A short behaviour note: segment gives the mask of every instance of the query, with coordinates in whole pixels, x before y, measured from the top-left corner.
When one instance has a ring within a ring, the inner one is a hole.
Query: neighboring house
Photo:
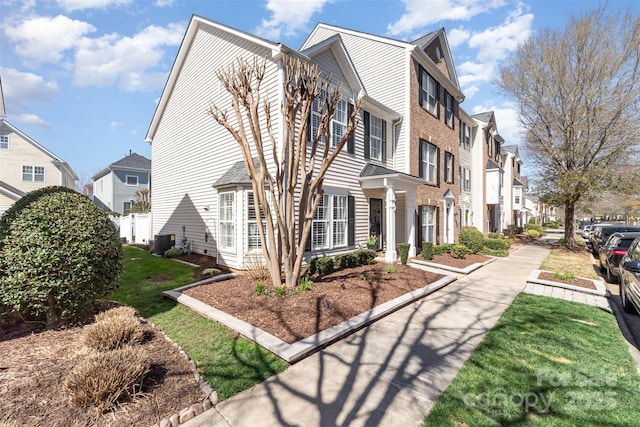
[[[459,131],[460,135],[459,152],[459,185],[460,189],[459,202],[459,223],[460,227],[473,226],[474,208],[474,200],[475,196],[472,191],[473,149],[475,142],[475,135],[477,128],[475,121],[460,107],[460,120]],[[479,200],[483,201],[483,192],[477,194]]]
[[[70,166],[60,158],[31,138],[7,121],[2,92],[2,87],[0,81],[0,214],[10,207],[14,202],[29,192],[44,187],[57,185],[73,189],[77,176]]]
[[[471,190],[473,194],[473,214],[472,225],[484,233],[502,232],[502,224],[504,196],[504,171],[502,167],[502,157],[500,147],[504,140],[498,133],[494,112],[488,111],[471,116],[476,123],[476,129],[474,141],[472,147],[472,179]]]
[[[150,189],[151,181],[151,160],[143,156],[131,152],[127,156],[111,164],[92,177],[93,181],[93,201],[106,212],[113,212],[122,215],[128,215],[134,202],[136,201],[136,192],[145,189]]]
[[[505,201],[504,206],[505,212],[503,229],[511,225],[523,226],[524,204],[524,199],[526,195],[526,188],[521,175],[522,162],[517,145],[502,146],[504,158],[505,182]]]
[[[380,211],[383,234],[381,241],[386,242],[386,249],[393,251],[396,242],[406,241],[411,244],[410,255],[425,241],[436,243],[453,243],[457,238],[460,223],[454,219],[458,214],[459,185],[458,181],[460,136],[459,105],[463,100],[444,29],[438,30],[410,43],[321,23],[316,26],[302,46],[302,51],[332,37],[340,37],[369,95],[401,114],[401,119],[394,123],[390,150],[385,162],[385,170],[372,171],[368,167],[361,173],[360,184],[366,188],[370,215],[376,219]],[[414,177],[418,180],[395,179],[395,176]],[[399,239],[390,239],[392,231]],[[393,210],[397,214],[392,218]]]

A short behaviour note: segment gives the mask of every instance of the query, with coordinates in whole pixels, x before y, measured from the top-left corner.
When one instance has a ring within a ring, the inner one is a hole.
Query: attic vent
[[[440,60],[442,56],[441,51],[439,47],[438,48],[437,46],[435,51],[437,59]]]

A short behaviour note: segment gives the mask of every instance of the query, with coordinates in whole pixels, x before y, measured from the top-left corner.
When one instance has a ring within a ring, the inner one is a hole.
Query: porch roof
[[[360,177],[359,179],[363,188],[381,188],[385,186],[384,180],[393,180],[393,183],[402,187],[415,188],[416,186],[425,182],[422,178],[397,171],[378,165],[367,163],[360,173]]]

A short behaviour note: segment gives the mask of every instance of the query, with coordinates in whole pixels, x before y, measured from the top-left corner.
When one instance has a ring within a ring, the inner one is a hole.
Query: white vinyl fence
[[[120,217],[120,237],[125,238],[127,243],[144,244],[148,246],[151,235],[151,214],[149,213],[141,214],[143,213],[136,213]]]

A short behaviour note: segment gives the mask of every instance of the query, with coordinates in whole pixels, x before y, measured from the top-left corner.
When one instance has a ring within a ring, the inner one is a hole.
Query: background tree
[[[284,80],[282,88],[283,102],[281,106],[283,138],[279,140],[273,127],[271,105],[267,95],[262,93],[261,85],[265,76],[266,59],[255,58],[251,61],[241,58],[228,67],[217,71],[216,76],[231,95],[232,119],[226,109],[212,103],[208,111],[211,117],[228,130],[240,147],[246,169],[252,183],[255,211],[263,214],[263,227],[258,227],[265,260],[275,286],[287,285],[296,286],[300,278],[306,243],[310,233],[314,212],[322,200],[325,175],[353,132],[361,104],[358,98],[347,117],[347,127],[339,142],[331,148],[331,122],[341,96],[340,87],[330,84],[330,77],[321,77],[317,66],[286,54],[282,59]],[[314,102],[321,113],[316,134],[309,135],[309,119]]]
[[[147,213],[151,211],[150,190],[148,189],[137,190],[134,194],[136,199],[131,208],[131,213]]]
[[[564,32],[544,30],[524,43],[501,70],[497,86],[519,103],[519,120],[525,131],[524,148],[546,183],[546,188],[541,189],[546,199],[553,204],[565,207],[565,241],[568,246],[574,246],[574,216],[577,204],[586,197],[592,197],[602,189],[617,190],[624,188],[619,184],[632,181],[624,177],[636,162],[640,131],[640,116],[637,109],[640,98],[640,20],[631,14],[607,16],[602,8],[580,18],[572,18]]]

